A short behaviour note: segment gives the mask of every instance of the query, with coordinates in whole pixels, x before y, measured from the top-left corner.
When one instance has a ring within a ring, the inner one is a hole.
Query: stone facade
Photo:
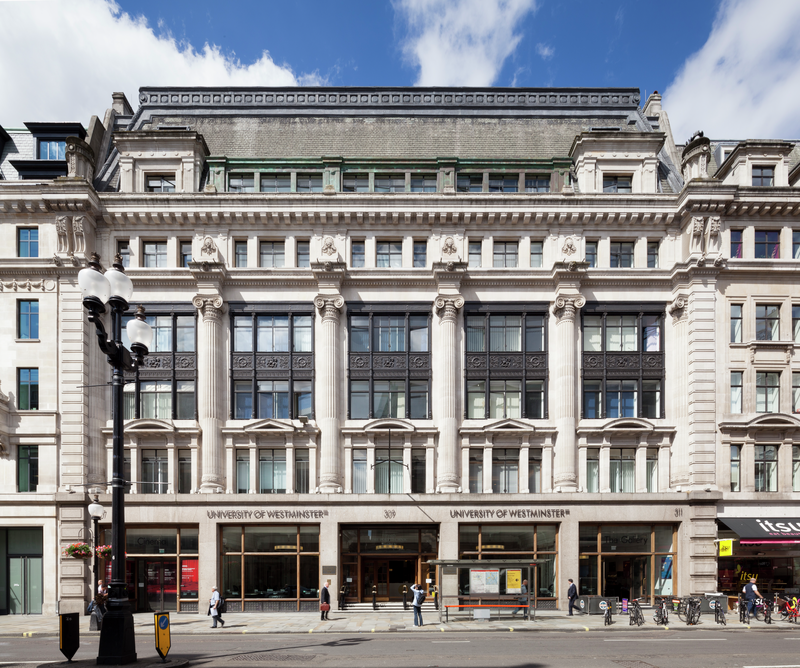
[[[143,367],[126,378],[127,523],[131,586],[138,610],[157,604],[204,613],[204,594],[219,583],[234,610],[315,609],[316,587],[328,577],[354,601],[396,597],[399,583],[381,569],[406,569],[406,578],[440,584],[443,597],[465,595],[464,584],[427,568],[429,558],[543,558],[535,593],[541,606],[564,606],[567,576],[582,582],[582,593],[654,596],[718,590],[717,540],[724,517],[794,517],[800,485],[794,442],[800,432],[800,369],[794,360],[800,329],[797,149],[789,142],[740,142],[722,158],[718,145],[699,135],[684,148],[682,165],[657,94],[640,109],[638,90],[142,89],[135,115],[123,98],[74,145],[69,176],[47,181],[0,181],[0,292],[0,338],[7,352],[0,367],[0,528],[41,528],[42,599],[44,613],[84,610],[91,579],[84,564],[61,554],[66,544],[89,539],[88,494],[110,506],[111,437],[109,373],[83,309],[76,275],[95,251],[106,267],[119,251],[157,334]],[[266,571],[288,580],[276,588]],[[28,478],[36,454],[36,485]]]

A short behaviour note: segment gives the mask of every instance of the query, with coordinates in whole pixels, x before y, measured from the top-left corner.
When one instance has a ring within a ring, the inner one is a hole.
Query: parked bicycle
[[[712,600],[708,602],[710,606],[714,611],[715,621],[717,624],[726,625],[726,613],[724,608],[725,604],[719,601]]]
[[[742,594],[738,594],[738,603],[739,619],[740,623],[745,624],[749,624],[749,611],[748,613],[746,602]]]
[[[776,613],[780,614],[781,620],[787,621],[790,623],[797,623],[797,620],[800,615],[800,608],[797,597],[781,596],[777,594],[775,596],[775,601]]]
[[[689,624],[696,624],[697,621],[691,623],[689,614],[693,609],[693,601],[696,601],[696,613],[697,619],[699,622],[700,612],[700,606],[699,599],[692,597],[685,597],[681,599],[673,599],[673,603],[674,609],[680,621]]]
[[[686,599],[685,608],[685,620],[687,625],[698,625],[701,613],[700,606],[700,599],[695,597],[690,597]]]
[[[607,626],[612,624],[612,618],[611,603],[607,603],[607,606],[604,613],[604,625]]]
[[[644,617],[639,602],[640,599],[631,599],[628,604],[629,620],[629,625],[635,625],[642,626],[645,622]]]
[[[657,603],[654,612],[654,622],[658,625],[668,625],[669,607],[667,598],[660,598]]]

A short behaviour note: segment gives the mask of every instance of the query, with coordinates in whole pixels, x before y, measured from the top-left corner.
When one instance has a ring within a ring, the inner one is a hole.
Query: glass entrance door
[[[374,559],[362,558],[362,601],[367,602],[372,600],[373,585],[376,589],[376,601],[395,601],[402,600],[402,589],[404,585],[410,590],[411,585],[417,581],[417,565],[418,559]]]
[[[21,557],[9,557],[9,614],[42,614],[42,557]]]
[[[139,590],[138,611],[177,611],[177,560],[148,560],[140,559],[138,576]]]

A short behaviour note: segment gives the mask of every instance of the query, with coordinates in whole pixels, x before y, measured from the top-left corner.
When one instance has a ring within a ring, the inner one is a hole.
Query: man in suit
[[[578,595],[577,593],[577,589],[572,579],[568,579],[569,585],[568,591],[569,607],[568,612],[568,616],[573,616],[573,606],[580,614],[581,610],[577,604]]]

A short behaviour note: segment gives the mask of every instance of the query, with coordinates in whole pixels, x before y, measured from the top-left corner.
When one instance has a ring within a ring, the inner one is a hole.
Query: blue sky
[[[667,4],[633,0],[363,0],[248,1],[156,0],[0,0],[0,91],[0,124],[8,128],[32,120],[87,120],[94,114],[102,117],[114,91],[124,91],[135,107],[139,86],[202,85],[458,86],[638,86],[644,95],[660,90],[678,143],[698,128],[715,138],[800,138],[800,39],[800,0],[671,0]]]

